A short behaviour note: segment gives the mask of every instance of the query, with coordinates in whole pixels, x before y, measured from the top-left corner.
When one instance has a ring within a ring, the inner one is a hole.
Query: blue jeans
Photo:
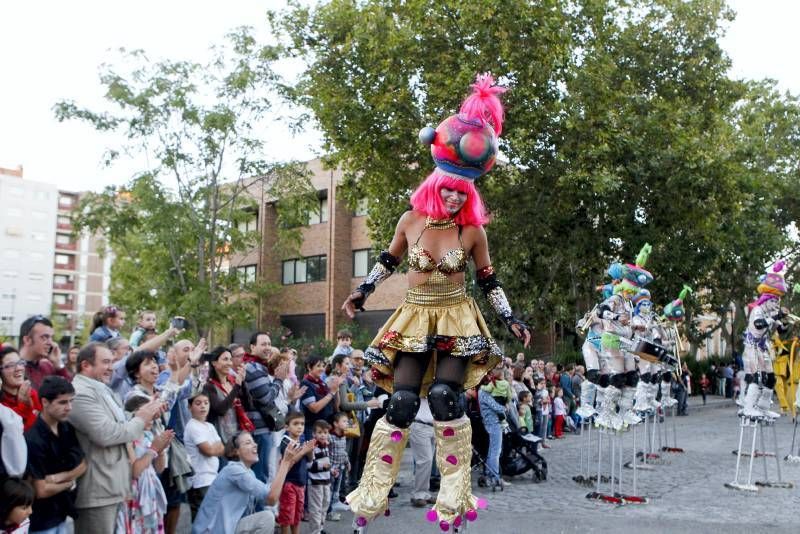
[[[339,497],[342,490],[347,479],[347,474],[346,465],[338,465],[339,471],[338,476],[334,477],[332,475],[331,492],[331,498],[326,512],[331,512],[334,504],[340,501]]]
[[[68,534],[67,522],[65,521],[60,524],[54,527],[45,530],[37,531],[30,531],[30,534]]]
[[[256,478],[262,482],[267,483],[270,475],[269,470],[269,459],[272,446],[272,432],[267,432],[262,434],[258,434],[253,436],[258,448],[258,462],[252,466]]]
[[[490,476],[496,480],[499,480],[500,476],[500,469],[499,462],[502,446],[502,430],[500,424],[497,422],[490,422],[488,423],[484,421],[484,425],[489,437],[489,446],[487,456],[487,466],[490,471]]]

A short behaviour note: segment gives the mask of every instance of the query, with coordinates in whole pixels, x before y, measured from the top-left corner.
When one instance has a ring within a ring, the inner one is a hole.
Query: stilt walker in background
[[[662,362],[660,375],[661,383],[661,407],[665,418],[662,428],[664,432],[663,451],[681,453],[685,451],[678,446],[677,434],[676,415],[675,409],[677,402],[671,395],[672,379],[679,380],[681,369],[680,355],[683,351],[683,345],[678,327],[685,319],[684,301],[692,291],[688,285],[684,285],[678,298],[665,305],[662,313],[660,329],[661,333],[661,342],[673,358],[666,359]],[[670,444],[668,429],[672,428],[672,443]],[[666,413],[670,414],[669,418],[671,425],[667,425]]]
[[[777,449],[777,438],[774,425],[779,414],[771,410],[772,394],[776,382],[773,366],[774,355],[771,337],[773,332],[781,332],[785,329],[782,320],[787,315],[780,307],[780,299],[786,292],[786,285],[782,272],[785,263],[779,260],[768,273],[761,277],[757,290],[759,296],[749,307],[748,325],[744,337],[745,348],[743,353],[746,389],[741,400],[739,445],[735,452],[737,457],[734,481],[726,484],[727,488],[756,492],[759,486],[790,488],[794,485],[782,481],[779,456]],[[753,483],[752,477],[754,460],[757,456],[761,456],[764,463],[764,480]],[[776,463],[777,481],[770,481],[768,477],[767,456],[774,458]],[[747,481],[740,481],[740,469],[743,456],[749,456]],[[771,426],[773,451],[767,452],[765,444],[764,431]],[[749,451],[743,450],[745,431],[750,429]],[[756,450],[759,432],[761,451]]]
[[[766,417],[772,419],[778,418],[779,414],[771,410],[772,396],[776,380],[772,364],[774,355],[771,340],[772,332],[785,330],[781,320],[785,315],[780,306],[780,299],[786,292],[786,284],[781,272],[785,265],[783,261],[778,261],[769,272],[762,277],[757,289],[759,297],[749,305],[750,309],[747,328],[744,335],[744,349],[743,356],[746,386],[743,390],[740,415],[752,418]]]
[[[586,380],[581,387],[580,405],[576,413],[581,417],[581,445],[579,474],[572,479],[581,484],[592,484],[591,467],[592,419],[598,414],[597,410],[602,403],[605,389],[609,384],[608,365],[605,354],[602,350],[601,345],[603,326],[597,313],[599,304],[585,314],[576,326],[576,330],[586,338],[582,347],[582,352],[586,369]],[[598,287],[604,301],[612,296],[614,286],[621,281],[623,272],[622,264],[614,263],[609,266],[607,273],[612,279],[611,283]]]
[[[401,217],[388,251],[384,251],[375,267],[342,306],[351,318],[380,283],[389,277],[408,250],[408,290],[404,301],[378,333],[364,356],[371,363],[375,384],[392,393],[385,416],[375,425],[359,487],[346,497],[354,516],[354,532],[365,532],[369,521],[388,512],[388,494],[398,474],[410,427],[420,406],[420,397],[427,395],[434,422],[437,466],[441,474],[441,486],[435,506],[426,514],[429,521],[438,523],[440,530],[458,529],[477,518],[477,512],[486,502],[471,495],[471,425],[458,400],[464,387],[473,388],[503,357],[473,299],[466,296],[465,273],[469,258],[476,264],[477,284],[510,332],[528,346],[531,336],[529,328],[516,318],[492,267],[484,227],[489,220],[474,181],[494,166],[504,113],[498,96],[505,90],[496,86],[489,74],[478,76],[471,95],[461,105],[460,113],[444,120],[437,128],[423,128],[419,139],[430,145],[436,168],[409,198],[412,208]]]

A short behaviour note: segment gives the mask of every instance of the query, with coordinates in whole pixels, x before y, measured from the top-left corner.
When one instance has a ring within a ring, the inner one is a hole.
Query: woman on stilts
[[[356,532],[364,529],[370,520],[388,511],[388,494],[396,479],[411,426],[422,398],[426,395],[434,418],[437,465],[443,477],[436,503],[426,516],[443,530],[474,520],[483,502],[471,494],[471,426],[458,401],[463,389],[475,387],[487,372],[500,363],[502,355],[476,305],[466,294],[465,273],[468,259],[475,262],[478,285],[507,328],[527,347],[532,337],[529,328],[515,317],[492,267],[484,225],[488,223],[487,213],[473,182],[494,166],[504,113],[499,97],[506,89],[496,86],[490,74],[479,75],[459,113],[446,119],[435,129],[426,126],[420,133],[420,141],[430,145],[436,168],[410,197],[411,209],[399,219],[392,242],[365,280],[345,301],[343,308],[351,319],[380,282],[389,277],[407,251],[409,288],[404,301],[378,333],[364,356],[371,364],[376,384],[391,393],[385,417],[376,424],[359,487],[346,498],[354,514]]]

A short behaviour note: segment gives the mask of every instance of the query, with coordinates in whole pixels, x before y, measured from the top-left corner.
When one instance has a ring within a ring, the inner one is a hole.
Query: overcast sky
[[[249,25],[266,32],[265,11],[283,6],[282,0],[228,0],[224,2],[205,0],[140,0],[133,2],[86,0],[72,2],[27,0],[0,4],[0,166],[13,168],[23,164],[25,179],[53,183],[70,190],[101,189],[105,184],[126,182],[140,166],[134,161],[124,161],[107,170],[100,165],[105,148],[113,145],[112,137],[95,133],[89,126],[77,122],[57,123],[52,112],[52,105],[60,99],[72,99],[90,108],[102,107],[102,89],[98,80],[98,65],[115,59],[112,50],[120,47],[145,49],[151,59],[182,59],[205,60],[209,44],[220,42],[225,34],[236,26]],[[800,94],[800,71],[797,67],[796,53],[800,48],[800,33],[796,28],[800,15],[800,0],[728,0],[738,14],[722,44],[733,60],[732,74],[737,77],[756,79],[768,77],[777,80],[781,89]],[[284,127],[273,124],[267,133],[268,158],[275,161],[313,158],[319,145],[319,133],[313,132],[293,139]]]

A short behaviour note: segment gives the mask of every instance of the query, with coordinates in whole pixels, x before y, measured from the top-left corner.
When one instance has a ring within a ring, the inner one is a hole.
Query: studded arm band
[[[375,290],[378,285],[391,276],[399,263],[399,259],[392,255],[387,251],[382,251],[376,264],[361,284],[356,288],[356,292],[360,292],[362,296],[352,300],[356,308],[362,311],[364,310],[363,306],[368,296]]]
[[[492,266],[488,266],[477,270],[477,283],[492,307],[504,323],[511,333],[516,335],[511,326],[518,325],[522,331],[530,329],[526,324],[514,317],[512,310],[501,284],[497,279],[496,275]]]

